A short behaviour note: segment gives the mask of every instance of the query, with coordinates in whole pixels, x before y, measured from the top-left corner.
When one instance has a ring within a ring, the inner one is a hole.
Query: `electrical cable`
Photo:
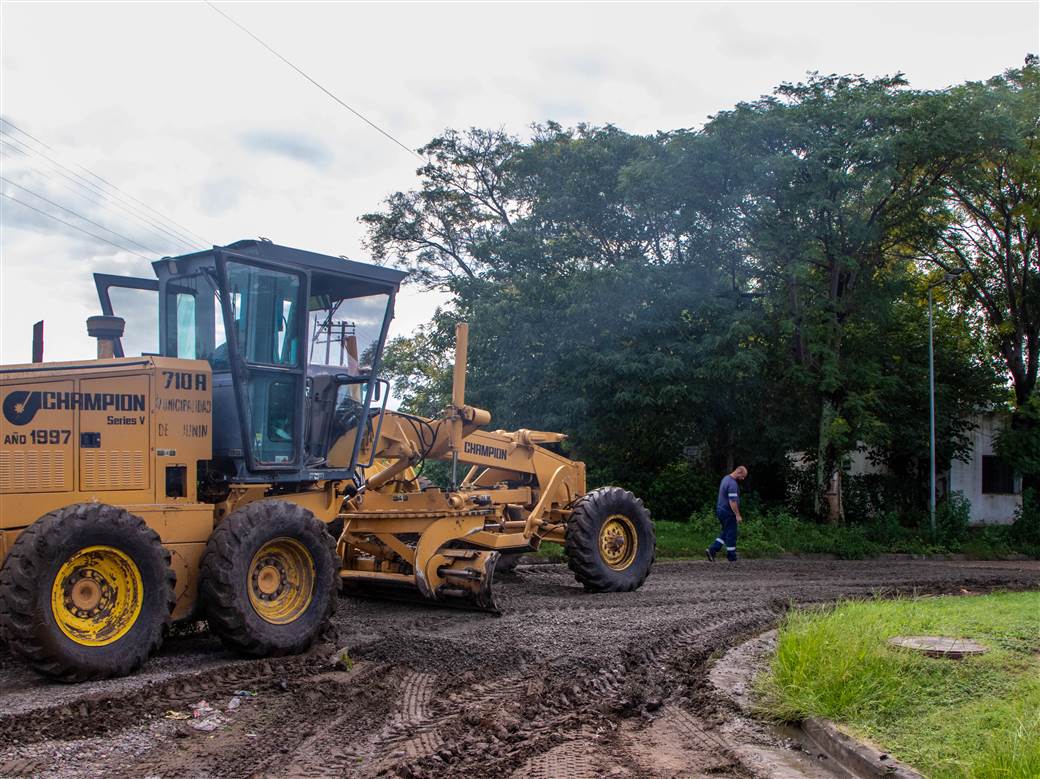
[[[99,236],[76,225],[26,203],[6,193],[0,192],[1,196],[65,225],[116,248],[122,251],[128,252],[148,261],[154,259],[119,245],[101,236]]]
[[[135,214],[122,207],[118,202],[113,203],[103,196],[99,198],[93,196],[94,192],[60,171],[54,170],[45,170],[37,165],[28,162],[24,168],[43,179],[54,183],[93,206],[105,206],[109,204],[115,205],[147,226],[153,237],[162,241],[164,245],[170,242],[171,238],[159,234],[151,223],[142,220]],[[0,152],[16,151],[26,157],[24,152],[17,150],[12,146],[0,145]],[[170,245],[176,251],[182,251],[181,246]],[[5,139],[0,137],[0,144],[10,143]],[[162,256],[170,252],[156,252]],[[186,245],[184,241],[178,242]]]
[[[213,243],[160,212],[156,209],[122,189],[107,179],[92,171],[84,166],[77,163],[76,166],[117,192],[148,210],[172,226],[176,227],[186,237],[192,239],[188,244],[194,246],[195,241],[201,242],[205,246]],[[57,153],[55,149],[43,141],[4,118],[0,117],[0,121],[52,152]]]
[[[0,136],[0,141],[16,149],[12,144],[16,144],[29,152],[47,160],[60,169],[53,172],[88,192],[94,197],[98,195],[149,226],[155,231],[164,233],[190,249],[194,250],[198,248],[196,243],[167,229],[161,224],[141,213],[133,207],[120,201],[116,196],[105,191],[64,165],[45,154],[33,149],[0,128]]]
[[[134,245],[156,256],[160,256],[161,253],[105,226],[73,210],[53,201],[34,191],[4,177],[0,175],[0,180],[25,192],[53,206],[114,235],[129,243]]]
[[[424,157],[400,141],[386,130],[349,105],[269,45],[232,17],[217,7],[209,0],[205,0],[207,5],[252,38],[262,46],[335,101],[395,144],[409,153],[425,161]]]

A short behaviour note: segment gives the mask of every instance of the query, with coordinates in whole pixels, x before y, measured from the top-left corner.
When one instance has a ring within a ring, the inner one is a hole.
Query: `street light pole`
[[[930,425],[930,489],[929,504],[930,528],[933,535],[936,530],[936,437],[935,414],[934,358],[933,290],[938,285],[955,279],[963,273],[963,269],[956,269],[945,273],[942,279],[933,283],[928,286],[928,307],[929,341],[928,347],[929,363],[929,403]]]
[[[930,529],[934,536],[936,528],[936,454],[935,411],[933,324],[933,300],[932,289],[934,285],[929,285],[928,290],[929,349],[929,398],[930,428],[930,490],[929,501]]]

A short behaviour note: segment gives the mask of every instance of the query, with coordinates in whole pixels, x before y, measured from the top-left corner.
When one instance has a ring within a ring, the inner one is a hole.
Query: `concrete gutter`
[[[829,720],[811,718],[800,723],[800,729],[806,740],[843,767],[850,775],[859,779],[924,779],[921,774],[890,756],[879,748],[867,742],[859,740],[840,730],[837,725]]]

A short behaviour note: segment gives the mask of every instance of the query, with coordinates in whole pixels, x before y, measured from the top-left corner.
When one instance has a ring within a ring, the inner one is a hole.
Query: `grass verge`
[[[746,514],[739,531],[738,548],[740,556],[750,558],[766,558],[789,554],[830,554],[845,559],[864,559],[884,553],[941,554],[959,553],[978,559],[995,559],[1017,553],[1040,558],[1040,546],[1011,542],[1009,527],[972,528],[961,538],[928,537],[927,533],[891,523],[879,523],[872,525],[829,525],[803,520],[784,512]],[[719,533],[719,525],[712,512],[695,513],[687,522],[655,520],[658,559],[703,559],[705,549]],[[535,556],[548,561],[558,562],[565,560],[562,546],[546,542]]]
[[[1017,553],[1040,557],[1040,546],[1011,542],[1008,538],[1010,531],[1008,527],[971,528],[961,539],[930,538],[927,533],[891,524],[859,525],[827,525],[800,519],[784,512],[746,515],[739,529],[738,550],[741,556],[751,558],[765,558],[788,554],[833,554],[844,559],[863,559],[886,553],[939,554],[958,553],[981,559],[993,559]],[[658,558],[702,558],[704,550],[719,533],[719,525],[713,514],[693,515],[688,522],[655,520]]]
[[[892,754],[932,777],[1035,779],[1040,776],[1040,592],[841,603],[829,612],[792,611],[781,625],[777,651],[769,671],[757,680],[764,714],[786,722],[817,715],[843,724],[855,733],[883,745]],[[932,634],[976,639],[991,649],[987,654],[958,661],[935,659],[887,646],[888,637],[913,634]]]

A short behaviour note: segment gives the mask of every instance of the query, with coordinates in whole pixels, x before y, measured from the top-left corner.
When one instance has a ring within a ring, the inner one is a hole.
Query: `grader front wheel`
[[[335,587],[338,576],[333,540],[322,523],[304,508],[286,501],[265,500],[248,504],[230,515],[214,530],[201,563],[200,596],[210,626],[229,648],[255,657],[301,653],[313,643],[329,620],[336,604]]]
[[[594,592],[617,592],[634,590],[641,586],[648,575],[655,558],[655,532],[649,513],[640,500],[631,493],[618,487],[604,487],[588,493],[578,501],[567,524],[565,548],[569,566],[585,589]]]

